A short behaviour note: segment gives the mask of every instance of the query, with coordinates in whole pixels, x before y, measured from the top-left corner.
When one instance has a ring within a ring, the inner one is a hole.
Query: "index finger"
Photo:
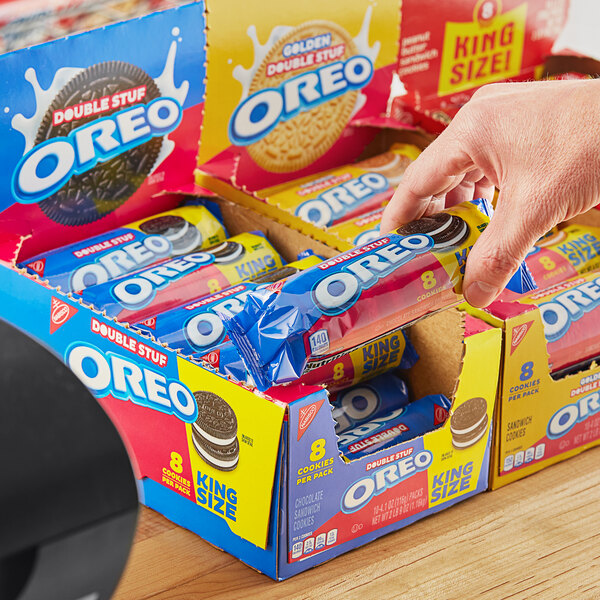
[[[451,125],[433,142],[421,154],[407,169],[390,202],[385,209],[381,223],[381,232],[390,231],[403,224],[419,218],[425,213],[434,196],[442,195],[456,187],[462,180],[465,173],[476,168],[470,156],[463,150],[463,146],[454,134]]]

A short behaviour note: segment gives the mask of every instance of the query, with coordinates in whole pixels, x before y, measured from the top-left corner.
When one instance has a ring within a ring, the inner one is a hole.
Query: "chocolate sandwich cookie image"
[[[206,250],[206,252],[212,254],[217,264],[225,264],[233,262],[237,260],[243,256],[245,252],[245,249],[243,245],[230,240]]]
[[[170,241],[172,246],[172,256],[178,256],[191,252],[202,245],[202,237],[199,230],[193,225],[181,217],[176,215],[164,215],[146,221],[140,225],[140,229],[145,233],[152,235],[161,235]]]
[[[438,251],[448,250],[459,246],[467,240],[470,232],[468,224],[460,217],[446,213],[437,213],[437,214],[419,219],[406,224],[397,229],[397,233],[404,236],[419,234],[425,234],[431,237],[434,241],[433,250]]]
[[[146,104],[160,96],[160,91],[152,78],[137,66],[119,61],[110,61],[96,64],[83,70],[72,78],[58,93],[46,111],[36,135],[35,146],[57,137],[67,137],[73,131],[101,118],[105,118],[135,104]],[[84,225],[98,220],[110,213],[127,201],[142,184],[153,168],[163,143],[162,137],[154,137],[144,143],[123,152],[104,162],[99,161],[96,165],[82,173],[73,175],[59,190],[39,203],[41,210],[52,220],[66,226]],[[71,109],[77,116],[77,111],[83,104],[114,96],[120,92],[135,96],[135,102],[103,110],[99,113],[63,121],[55,125],[55,112]]]
[[[452,444],[457,449],[463,449],[472,446],[481,439],[485,435],[488,426],[487,401],[481,397],[475,397],[468,400],[459,406],[453,414],[450,420],[450,429],[452,436]]]
[[[221,397],[209,391],[195,391],[194,395],[198,409],[198,417],[192,425],[192,438],[195,450],[204,461],[216,469],[224,471],[230,471],[236,468],[239,460],[239,443],[237,437],[237,419],[235,413],[229,404]]]
[[[231,471],[236,468],[239,460],[239,443],[236,437],[230,445],[222,446],[211,444],[204,438],[194,430],[192,434],[192,439],[194,448],[199,456],[208,464],[214,468],[223,471]]]
[[[161,235],[170,239],[172,238],[176,238],[185,233],[189,224],[185,219],[177,215],[163,215],[146,220],[139,225],[140,230],[149,235]]]
[[[291,276],[299,272],[299,269],[288,265],[280,268],[273,271],[262,274],[252,279],[252,283],[263,284],[274,283],[281,280]]]

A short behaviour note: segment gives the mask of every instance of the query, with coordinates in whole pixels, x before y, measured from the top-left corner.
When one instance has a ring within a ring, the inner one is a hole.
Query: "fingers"
[[[433,201],[439,202],[438,198],[444,195],[458,185],[463,179],[464,174],[475,166],[468,154],[463,150],[463,146],[454,134],[452,124],[409,166],[384,213],[381,224],[381,232],[387,232],[403,224],[419,218],[424,215]]]
[[[429,216],[437,213],[441,211],[445,208],[446,204],[446,198],[444,194],[439,196],[433,196],[424,213],[424,216]]]
[[[487,177],[483,176],[482,178],[475,183],[475,187],[473,197],[476,198],[484,198],[491,202],[493,201],[495,190],[496,189],[494,185]]]
[[[450,207],[465,201],[473,200],[474,197],[475,183],[463,179],[454,189],[447,193],[445,206]]]
[[[463,287],[463,292],[467,301],[474,307],[484,307],[491,303],[506,285],[538,238],[544,228],[529,222],[525,213],[512,207],[508,193],[502,192],[498,202],[498,207],[485,231],[481,235],[473,247],[468,257]],[[526,206],[530,199],[521,199],[520,205]]]

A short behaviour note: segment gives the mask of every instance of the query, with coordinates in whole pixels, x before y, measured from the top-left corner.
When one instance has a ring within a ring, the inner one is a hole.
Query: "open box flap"
[[[203,111],[205,46],[203,2],[199,2],[0,56],[0,80],[3,84],[3,102],[0,114],[0,157],[4,166],[0,177],[0,220],[21,222],[19,234],[34,234],[23,249],[31,256],[46,249],[88,237],[164,209],[164,199],[148,199],[162,190],[192,182]]]
[[[375,133],[364,128],[353,128],[353,119],[385,112],[398,47],[400,11],[397,0],[380,0],[376,4],[363,0],[352,2],[309,0],[293,4],[287,3],[278,10],[257,12],[253,4],[244,1],[224,2],[210,0],[207,4],[209,27],[207,38],[207,98],[199,160],[205,171],[225,181],[236,181],[237,187],[255,190],[354,161]],[[268,96],[272,101],[280,93],[281,107],[262,101]],[[349,70],[357,65],[353,76]]]

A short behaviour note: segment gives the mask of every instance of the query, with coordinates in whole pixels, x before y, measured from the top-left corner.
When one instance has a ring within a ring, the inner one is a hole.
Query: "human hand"
[[[482,197],[492,200],[495,186],[500,190],[495,213],[489,225],[473,247],[468,258],[463,286],[465,298],[472,306],[485,307],[499,294],[537,240],[552,227],[600,203],[600,80],[580,80],[492,84],[479,89],[442,134],[410,165],[383,215],[380,231],[387,232],[405,223],[464,201]]]

